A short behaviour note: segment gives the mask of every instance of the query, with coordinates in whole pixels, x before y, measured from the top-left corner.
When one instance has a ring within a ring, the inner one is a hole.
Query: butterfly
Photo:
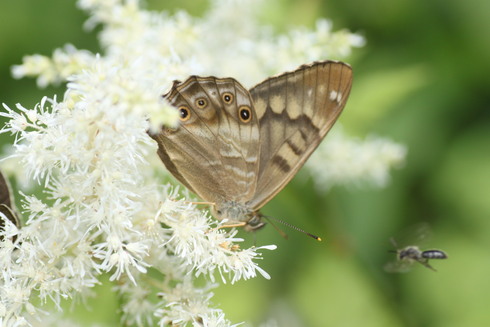
[[[233,78],[226,78],[191,76],[184,82],[175,81],[169,92],[164,95],[165,99],[180,112],[180,124],[178,128],[163,127],[158,133],[149,133],[158,144],[158,155],[175,178],[205,201],[211,203],[212,214],[220,220],[226,219],[229,225],[242,226],[247,230],[257,230],[265,225],[260,209],[288,184],[330,130],[344,108],[352,86],[352,70],[349,65],[338,61],[323,61],[301,66],[297,69],[267,79],[248,90]]]

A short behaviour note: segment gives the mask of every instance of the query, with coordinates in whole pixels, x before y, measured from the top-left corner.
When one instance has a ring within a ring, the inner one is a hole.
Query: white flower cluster
[[[215,0],[209,12],[203,18],[194,18],[183,12],[172,15],[142,10],[138,0],[79,0],[77,5],[91,14],[86,26],[102,25],[100,37],[104,55],[96,55],[69,45],[55,51],[52,58],[37,55],[25,57],[22,65],[13,67],[14,77],[37,76],[39,86],[67,81],[67,89],[62,100],[44,98],[38,106],[30,110],[18,104],[15,110],[6,105],[2,115],[10,120],[0,132],[16,134],[13,156],[18,164],[14,174],[24,175],[44,185],[47,198],[23,196],[24,226],[19,230],[7,224],[0,248],[0,326],[46,325],[51,318],[43,315],[40,306],[49,299],[59,308],[61,299],[70,299],[77,295],[86,296],[104,272],[117,281],[123,303],[121,309],[125,323],[137,325],[181,325],[230,326],[223,313],[212,307],[210,285],[200,289],[193,284],[195,276],[205,275],[211,283],[217,273],[223,282],[252,278],[258,274],[270,278],[255,262],[262,255],[258,250],[273,250],[275,245],[242,249],[235,230],[223,229],[203,211],[182,200],[177,191],[155,182],[155,170],[151,164],[155,157],[156,147],[146,130],[157,130],[161,125],[176,126],[178,113],[162,100],[161,96],[175,79],[182,79],[192,74],[232,76],[250,85],[266,77],[314,60],[347,55],[352,47],[361,46],[364,39],[346,31],[332,32],[330,23],[324,20],[318,22],[316,30],[297,29],[278,37],[256,20],[261,1]],[[151,301],[156,292],[161,302]],[[158,170],[163,171],[163,165],[158,162]],[[150,268],[159,274],[147,273]]]
[[[357,185],[363,183],[374,185],[378,187],[385,186],[388,182],[390,177],[389,172],[390,168],[403,165],[407,150],[405,146],[393,142],[387,139],[373,136],[371,136],[363,140],[345,137],[344,133],[340,127],[336,125],[325,140],[320,145],[312,155],[305,165],[310,175],[314,176],[313,180],[318,190],[323,191],[329,190],[334,185]]]

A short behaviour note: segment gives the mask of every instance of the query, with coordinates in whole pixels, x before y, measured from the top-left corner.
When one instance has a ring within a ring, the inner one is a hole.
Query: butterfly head
[[[249,219],[244,227],[245,231],[255,231],[260,229],[264,227],[266,224],[262,219],[262,214],[259,212],[253,212],[249,217]]]
[[[213,209],[213,214],[217,219],[222,220],[227,219],[227,225],[234,226],[243,226],[246,231],[255,231],[260,229],[266,225],[266,223],[262,221],[262,215],[259,211],[254,211],[245,204],[234,201],[227,201],[216,205]]]

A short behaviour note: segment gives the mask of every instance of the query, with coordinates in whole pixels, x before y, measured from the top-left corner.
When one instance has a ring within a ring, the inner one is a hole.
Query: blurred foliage
[[[261,266],[273,276],[271,282],[261,278],[218,288],[214,300],[227,314],[232,321],[248,321],[252,326],[273,319],[281,326],[445,326],[489,326],[490,274],[490,200],[490,83],[488,59],[490,55],[490,2],[486,0],[386,0],[358,1],[287,0],[269,2],[262,19],[282,31],[292,24],[302,24],[312,27],[317,17],[331,18],[335,29],[345,28],[364,34],[368,45],[354,53],[348,61],[354,67],[355,79],[351,97],[340,120],[349,134],[357,135],[377,134],[407,145],[409,150],[405,168],[393,172],[391,184],[385,189],[378,190],[365,186],[358,188],[335,188],[325,195],[317,194],[309,181],[296,179],[262,211],[268,215],[280,218],[321,236],[325,241],[319,243],[293,231],[288,231],[289,241],[283,240],[271,226],[256,234],[257,244],[278,244],[279,250],[266,254]],[[2,15],[0,34],[0,101],[12,107],[19,102],[30,108],[44,95],[63,94],[63,87],[39,90],[31,79],[15,80],[10,77],[10,67],[21,62],[22,55],[38,53],[48,55],[56,48],[68,43],[97,52],[96,31],[84,32],[82,26],[87,17],[76,8],[72,0],[5,0],[0,3]],[[392,259],[390,237],[421,221],[429,222],[434,235],[427,247],[439,247],[449,254],[449,260],[432,263],[439,271],[433,272],[419,265],[407,274],[386,274],[382,268],[385,262]],[[116,298],[98,296],[90,305],[93,311],[89,315],[82,306],[77,310],[81,321],[101,320],[117,324]],[[183,8],[198,16],[207,6],[207,1],[159,1],[149,1],[148,7],[158,9]],[[106,283],[96,293],[110,292],[110,286]],[[1,144],[11,141],[2,135]]]

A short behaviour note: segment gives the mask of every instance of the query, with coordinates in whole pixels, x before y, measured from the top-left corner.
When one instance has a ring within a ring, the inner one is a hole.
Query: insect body
[[[435,271],[437,270],[428,263],[429,259],[445,259],[448,257],[444,251],[435,249],[422,251],[416,246],[408,246],[393,252],[397,252],[397,259],[402,262],[407,262],[405,263],[411,264],[415,262],[418,262],[431,270]]]
[[[385,270],[389,272],[405,272],[409,271],[416,262],[417,262],[430,269],[436,272],[436,269],[429,264],[429,260],[436,259],[446,259],[448,256],[444,251],[436,249],[424,250],[422,251],[418,246],[412,245],[406,246],[400,249],[395,239],[391,238],[391,242],[397,250],[389,251],[397,254],[397,260],[389,263],[385,265]]]

